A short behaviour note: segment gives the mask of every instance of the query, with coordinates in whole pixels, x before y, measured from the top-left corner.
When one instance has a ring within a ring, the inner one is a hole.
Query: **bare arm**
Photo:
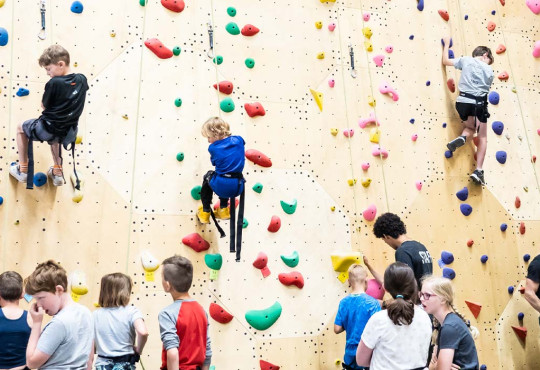
[[[450,38],[448,37],[444,37],[446,38],[443,38],[444,43],[442,57],[442,64],[446,66],[452,66],[454,65],[453,61],[448,58],[448,54],[450,42]]]
[[[383,280],[383,276],[379,273],[373,269],[369,262],[369,259],[365,256],[363,256],[363,260],[365,265],[368,269],[372,275],[379,284],[383,285],[384,281]]]
[[[344,330],[344,328],[342,326],[334,324],[334,330],[335,334],[339,334],[343,332]]]
[[[168,350],[167,351],[167,370],[178,370],[179,366],[179,359],[178,348],[172,348]]]
[[[32,323],[31,332],[28,343],[26,353],[26,363],[29,368],[38,368],[42,366],[51,356],[37,349],[37,345],[41,334],[41,329],[44,311],[41,307],[37,307],[36,303],[33,303],[30,308],[29,312],[32,317],[33,325]]]
[[[140,319],[135,320],[134,325],[135,330],[137,334],[137,343],[135,349],[135,350],[138,354],[142,354],[143,349],[147,341],[149,335],[145,324],[143,318],[138,318]]]
[[[437,358],[436,365],[436,369],[439,370],[448,370],[455,369],[457,365],[453,365],[452,362],[454,357],[455,351],[454,349],[441,349]],[[457,368],[459,369],[459,365]]]
[[[209,370],[210,366],[211,365],[203,365],[202,368],[202,370]]]
[[[359,366],[363,366],[366,367],[370,365],[373,349],[370,348],[366,346],[362,340],[361,340],[358,346],[356,356],[356,361]]]
[[[524,297],[527,301],[533,308],[539,312],[540,312],[540,299],[537,297],[536,292],[538,291],[540,284],[535,282],[530,279],[526,279],[526,284],[525,288]]]

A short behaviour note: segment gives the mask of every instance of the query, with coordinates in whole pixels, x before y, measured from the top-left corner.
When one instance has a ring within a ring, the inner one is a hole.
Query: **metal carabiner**
[[[37,35],[40,40],[45,40],[46,38],[46,27],[45,22],[46,4],[46,0],[41,0],[40,13],[41,11],[41,29]]]
[[[355,69],[354,62],[354,51],[352,45],[353,44],[349,44],[349,50],[351,69],[351,75],[354,79],[355,78],[357,77],[357,73]]]
[[[214,56],[213,45],[213,28],[211,23],[209,22],[206,24],[208,25],[208,29],[209,41],[210,47],[207,53],[207,55],[211,60]]]

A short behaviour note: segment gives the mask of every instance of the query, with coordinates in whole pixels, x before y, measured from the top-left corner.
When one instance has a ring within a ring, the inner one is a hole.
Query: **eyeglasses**
[[[435,296],[435,294],[432,294],[423,292],[419,292],[419,298],[424,300],[428,300],[433,296]]]

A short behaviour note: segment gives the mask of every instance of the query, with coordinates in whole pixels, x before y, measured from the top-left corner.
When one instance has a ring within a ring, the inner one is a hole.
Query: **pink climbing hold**
[[[228,81],[222,81],[220,82],[219,83],[219,92],[223,93],[228,95],[232,93],[233,91],[234,86],[233,86],[232,82]],[[218,84],[214,84],[213,86],[217,91],[218,89]]]
[[[289,286],[293,285],[300,289],[302,289],[304,285],[304,279],[301,273],[293,271],[294,272],[284,273],[280,273],[278,276],[279,281],[284,285]]]
[[[497,55],[498,54],[501,54],[505,52],[506,50],[506,49],[505,45],[501,44],[499,44],[496,50]]]
[[[379,126],[380,124],[376,117],[374,112],[371,112],[368,118],[361,118],[358,122],[359,125],[362,129],[366,127],[367,125],[372,124]]]
[[[373,156],[377,157],[382,156],[383,160],[384,159],[388,157],[388,151],[381,147],[377,145],[376,144],[373,148],[372,153]]]
[[[173,54],[172,50],[171,50],[164,46],[164,45],[161,41],[156,38],[152,38],[145,41],[145,46],[149,49],[157,56],[162,59],[166,59],[170,58],[174,55]]]
[[[334,23],[330,23],[328,26],[329,31],[332,32],[335,30],[336,26],[336,24]]]
[[[210,248],[210,244],[205,240],[197,233],[193,233],[186,236],[182,239],[182,243],[187,246],[191,248],[197,252],[199,252],[207,250]]]
[[[328,82],[329,87],[333,88],[335,85],[335,80],[333,79],[329,79]]]
[[[416,181],[415,185],[416,185],[417,190],[419,191],[421,190],[423,185],[422,181]]]
[[[376,299],[380,300],[384,297],[385,291],[382,285],[375,279],[369,279],[367,283],[367,285],[366,294]]]
[[[279,217],[277,216],[272,216],[271,221],[267,229],[270,232],[274,232],[272,233],[278,232],[281,226],[281,221]]]
[[[411,138],[412,141],[415,142],[416,142],[418,138],[418,134],[413,134]]]
[[[272,163],[269,157],[257,150],[253,149],[248,149],[250,150],[246,150],[245,155],[246,158],[251,161],[255,164],[267,168],[272,166]]]
[[[540,0],[527,0],[526,3],[526,4],[533,13],[537,15],[540,14]]]
[[[183,11],[185,7],[185,4],[183,0],[161,0],[161,4],[166,8],[171,11],[179,13]]]
[[[442,19],[443,18],[445,21],[449,21],[449,14],[447,10],[438,10],[438,12]]]
[[[375,205],[373,204],[371,204],[367,209],[363,211],[363,216],[365,220],[369,221],[373,221],[375,218],[377,213],[377,209]]]
[[[364,164],[363,162],[361,166],[363,170],[363,171],[367,171],[370,167],[370,163],[366,162],[364,162]]]
[[[244,26],[241,31],[242,35],[247,36],[252,36],[256,34],[260,31],[256,26],[249,24],[248,24]]]
[[[491,32],[495,30],[496,26],[496,25],[493,21],[489,21],[487,27],[488,31]]]
[[[536,41],[534,46],[533,51],[532,53],[535,58],[540,58],[540,40],[538,41]]]
[[[373,56],[373,61],[374,61],[377,67],[381,67],[383,64],[385,56],[383,55],[378,55],[374,57]]]
[[[396,90],[391,87],[389,83],[383,81],[379,86],[379,90],[381,94],[390,94],[394,102],[399,100],[399,96]]]
[[[453,78],[449,78],[447,82],[447,86],[450,92],[454,93],[456,91],[456,87],[455,82]]]
[[[249,117],[262,116],[266,115],[265,114],[265,110],[263,107],[261,103],[257,102],[253,103],[245,103],[244,107]]]
[[[352,137],[354,134],[354,130],[352,129],[345,129],[343,132],[344,136],[348,138]]]
[[[393,52],[393,46],[389,45],[385,47],[385,51],[390,54]]]
[[[366,22],[370,20],[370,13],[366,12],[364,13],[363,14],[363,20]]]
[[[268,267],[267,266],[268,259],[267,255],[263,252],[259,252],[259,253],[256,259],[253,263],[253,266],[261,270],[261,272],[264,278],[268,277],[271,273]]]

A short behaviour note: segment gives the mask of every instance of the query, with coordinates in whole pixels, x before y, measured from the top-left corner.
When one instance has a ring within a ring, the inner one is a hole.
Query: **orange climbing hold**
[[[272,363],[262,360],[260,360],[260,366],[261,370],[279,370],[280,368],[280,366],[272,364]]]
[[[187,246],[191,248],[197,252],[201,252],[202,251],[207,250],[210,248],[210,244],[205,240],[197,233],[193,233],[186,236],[182,239],[182,243]]]
[[[220,323],[225,324],[229,322],[233,319],[234,316],[232,315],[219,305],[215,303],[211,303],[209,309],[209,313],[212,318],[216,321]]]
[[[145,41],[145,46],[149,49],[157,56],[162,59],[167,59],[172,57],[173,56],[173,52],[171,50],[164,46],[164,45],[161,41],[156,38],[152,38]]]
[[[282,273],[278,275],[279,281],[284,285],[288,286],[293,285],[300,289],[302,289],[304,285],[304,279],[301,273],[299,272],[293,272],[295,271],[288,273]]]
[[[232,93],[234,87],[232,82],[228,81],[223,81],[219,82],[219,90],[217,84],[213,84],[214,88],[220,92],[228,95]]]
[[[449,21],[449,14],[447,10],[438,10],[439,15],[446,21]]]
[[[250,149],[245,152],[245,154],[246,158],[256,164],[262,167],[267,167],[267,168],[272,166],[272,163],[269,157],[266,156],[266,155],[259,151],[254,149]]]
[[[281,226],[281,221],[279,217],[277,216],[272,216],[271,221],[267,229],[270,232],[274,232],[272,233],[278,232]]]
[[[496,25],[493,21],[489,21],[487,27],[488,31],[491,32],[495,30],[496,26]]]
[[[521,205],[521,201],[519,197],[520,196],[516,196],[515,201],[515,207],[519,209]]]
[[[453,93],[457,90],[456,89],[455,82],[453,78],[449,78],[451,79],[448,79],[447,84],[448,89]]]
[[[520,223],[519,231],[521,235],[525,234],[526,230],[525,223],[523,222]]]
[[[185,4],[183,0],[161,0],[161,4],[166,8],[171,11],[176,12],[178,13],[183,11],[185,7]]]
[[[508,80],[509,76],[507,72],[505,71],[501,72],[498,76],[499,80],[504,81]]]
[[[497,55],[498,54],[501,54],[505,52],[506,51],[506,47],[502,44],[499,44],[499,45],[496,50]]]
[[[468,301],[465,301],[465,302],[469,308],[475,318],[477,318],[481,310],[482,306],[479,304]]]
[[[242,35],[247,36],[252,36],[256,34],[260,31],[256,26],[249,24],[248,24],[244,26],[241,31]]]
[[[523,341],[527,340],[526,339],[527,333],[527,329],[524,327],[516,326],[512,326],[512,328],[518,337]]]
[[[470,239],[467,241],[467,246],[470,247],[472,247],[474,243],[474,240]]]
[[[261,103],[257,102],[255,103],[245,103],[244,107],[247,113],[250,117],[260,116],[264,116],[265,114],[265,110]]]

